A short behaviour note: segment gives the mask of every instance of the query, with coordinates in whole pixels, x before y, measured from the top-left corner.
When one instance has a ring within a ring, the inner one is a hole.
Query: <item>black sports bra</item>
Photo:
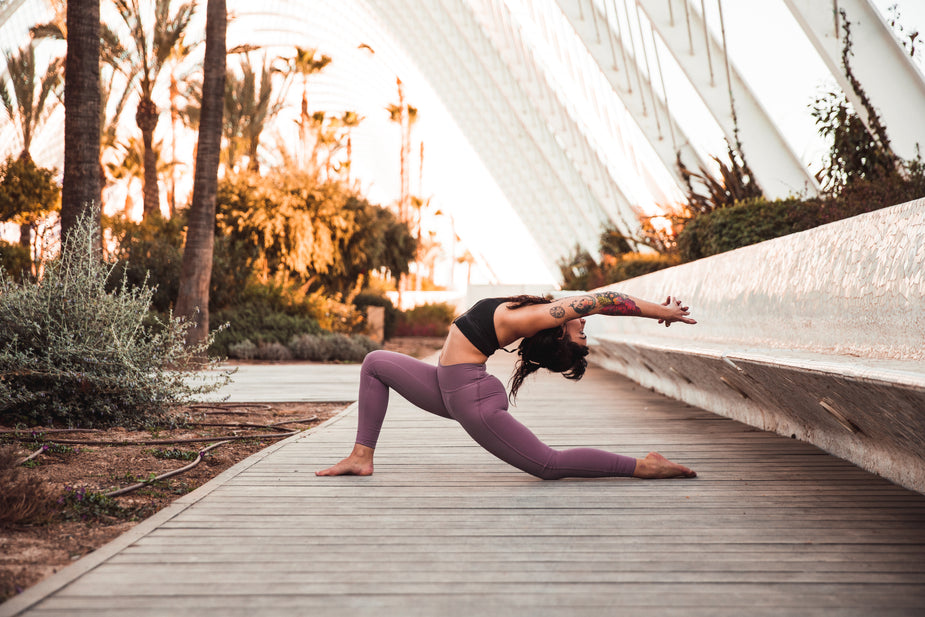
[[[467,311],[458,317],[453,322],[470,342],[482,353],[486,356],[490,356],[501,347],[498,341],[494,325],[494,313],[498,306],[509,300],[505,298],[490,298],[481,300],[475,304]]]

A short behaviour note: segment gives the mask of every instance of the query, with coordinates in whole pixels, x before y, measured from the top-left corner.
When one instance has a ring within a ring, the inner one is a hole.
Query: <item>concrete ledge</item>
[[[731,351],[709,346],[690,347],[654,345],[638,339],[616,340],[596,339],[592,358],[595,363],[625,375],[645,386],[672,397],[759,428],[806,441],[908,488],[925,493],[925,417],[925,372],[910,371],[908,366],[873,363],[839,363],[830,356],[805,354],[789,357],[776,350],[753,350]]]
[[[698,326],[662,328],[647,320],[594,318],[587,323],[596,362],[667,395],[763,429],[805,440],[904,486],[925,493],[925,199],[904,204],[655,273],[608,287],[651,300],[675,294],[691,305]]]

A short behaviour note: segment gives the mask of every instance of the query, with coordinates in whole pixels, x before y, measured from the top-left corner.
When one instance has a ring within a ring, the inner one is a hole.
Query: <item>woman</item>
[[[669,297],[664,304],[647,302],[612,290],[568,297],[553,301],[533,296],[482,299],[452,323],[436,367],[396,352],[376,351],[367,355],[362,366],[358,404],[359,418],[356,443],[350,455],[332,467],[315,473],[320,476],[373,474],[373,454],[388,403],[389,387],[423,410],[458,421],[476,442],[500,459],[541,479],[628,476],[645,478],[695,477],[696,473],[653,452],[641,460],[587,447],[558,451],[549,447],[507,412],[508,397],[501,381],[486,372],[485,363],[492,353],[522,338],[517,350],[519,356],[510,384],[512,401],[526,377],[541,368],[562,373],[568,379],[579,380],[585,372],[588,349],[584,331],[586,315],[637,316],[652,318],[668,326],[673,322],[696,323],[679,300]]]

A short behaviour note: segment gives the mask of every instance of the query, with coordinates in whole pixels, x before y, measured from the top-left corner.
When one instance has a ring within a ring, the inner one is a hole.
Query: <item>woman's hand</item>
[[[697,324],[695,320],[689,317],[689,307],[683,306],[681,300],[669,296],[662,304],[667,310],[662,310],[663,316],[658,319],[658,323],[664,323],[667,328],[670,324],[678,321],[689,324]]]

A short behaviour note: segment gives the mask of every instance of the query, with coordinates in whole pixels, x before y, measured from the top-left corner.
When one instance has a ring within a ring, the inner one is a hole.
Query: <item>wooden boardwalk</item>
[[[475,446],[456,424],[414,409],[395,396],[380,440],[374,477],[317,478],[312,472],[337,460],[349,450],[357,423],[353,410],[308,435],[293,438],[252,457],[116,543],[76,564],[82,575],[62,587],[60,577],[43,589],[59,588],[24,613],[31,616],[180,615],[454,616],[541,615],[753,616],[760,615],[925,615],[925,497],[895,486],[802,443],[768,434],[659,396],[601,369],[592,369],[580,383],[544,376],[526,384],[515,414],[555,447],[595,446],[640,457],[653,448],[696,469],[701,477],[691,480],[641,481],[632,479],[540,481],[506,466]],[[503,357],[489,369],[506,376],[510,366]]]

